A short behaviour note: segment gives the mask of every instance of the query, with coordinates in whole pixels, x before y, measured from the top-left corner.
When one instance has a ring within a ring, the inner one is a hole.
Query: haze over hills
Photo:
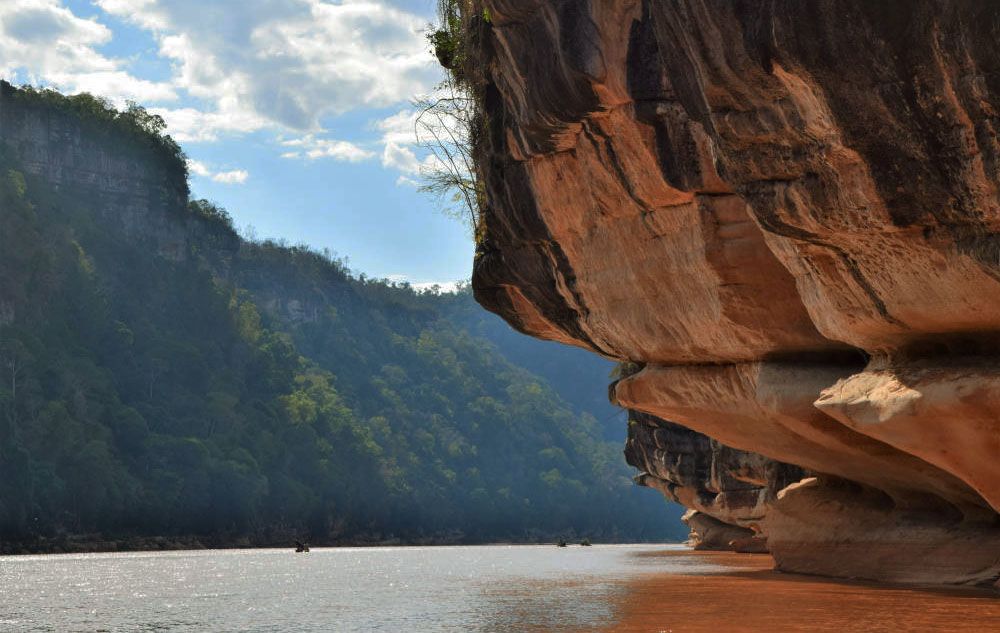
[[[352,274],[336,259],[299,247],[243,240],[224,210],[204,200],[189,200],[184,155],[156,119],[137,106],[119,113],[95,98],[16,89],[5,83],[0,91],[0,413],[0,550],[73,547],[71,535],[122,543],[154,535],[218,545],[286,543],[292,537],[317,543],[520,541],[583,536],[608,540],[680,539],[676,507],[633,485],[620,456],[624,422],[602,396],[611,364],[589,353],[524,338],[474,304],[469,291],[439,295]]]

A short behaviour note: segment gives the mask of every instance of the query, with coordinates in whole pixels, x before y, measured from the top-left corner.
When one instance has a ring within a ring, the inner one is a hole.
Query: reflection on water
[[[799,632],[819,633],[974,632],[979,633],[1000,632],[1000,597],[992,591],[955,588],[916,588],[841,581],[773,572],[771,557],[722,553],[674,552],[638,553],[668,561],[692,558],[730,568],[726,573],[696,574],[661,573],[629,580],[617,599],[614,620],[602,629],[609,632],[716,633]]]
[[[866,631],[988,630],[1000,621],[1000,603],[982,594],[875,588],[774,574],[765,570],[771,563],[766,556],[696,554],[678,546],[606,546],[558,548],[551,546],[487,546],[479,547],[317,549],[300,555],[284,550],[261,550],[0,557],[0,631],[295,631],[490,632],[671,631]]]

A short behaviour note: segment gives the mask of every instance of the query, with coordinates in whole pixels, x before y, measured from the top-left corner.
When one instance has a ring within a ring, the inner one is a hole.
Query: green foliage
[[[445,80],[439,84],[433,94],[415,98],[412,103],[419,113],[415,123],[415,131],[419,147],[426,151],[429,159],[420,171],[421,182],[420,191],[434,196],[445,213],[462,221],[468,226],[475,241],[480,244],[485,237],[484,212],[488,204],[477,160],[482,154],[486,120],[483,106],[486,69],[477,63],[477,52],[492,19],[488,10],[480,7],[479,0],[438,0],[437,24],[428,26],[427,38],[441,66],[447,71]]]
[[[26,185],[24,177],[22,173],[12,169],[8,169],[5,175],[5,182],[3,187],[4,195],[13,200],[22,200],[26,192]]]
[[[438,0],[438,28],[429,31],[427,37],[441,66],[453,73],[460,73],[465,63],[465,49],[463,45],[462,6],[466,2],[463,0]]]
[[[222,230],[230,233],[234,235],[236,234],[232,218],[228,211],[222,207],[210,201],[203,199],[192,200],[188,204],[188,210],[191,214],[214,228],[217,227]]]
[[[441,66],[446,69],[450,69],[455,63],[455,58],[459,51],[459,44],[449,31],[442,29],[438,29],[428,34],[428,39]]]
[[[200,535],[267,543],[302,535],[316,542],[444,538],[472,541],[539,538],[555,534],[586,534],[606,540],[664,537],[668,516],[662,503],[632,488],[617,445],[604,440],[602,427],[565,385],[557,395],[547,378],[524,369],[549,354],[546,347],[520,348],[503,338],[510,329],[475,305],[468,290],[452,296],[417,292],[407,286],[353,276],[332,256],[270,242],[240,242],[224,209],[206,201],[194,201],[167,218],[189,230],[189,250],[182,259],[165,259],[112,224],[96,222],[100,200],[48,187],[6,159],[0,159],[0,296],[16,307],[12,317],[0,321],[0,539],[26,540],[65,533]],[[159,121],[133,111],[133,123],[150,134],[163,133]],[[110,116],[102,103],[82,98],[72,102],[95,117]],[[595,358],[592,374],[602,377],[606,366]]]

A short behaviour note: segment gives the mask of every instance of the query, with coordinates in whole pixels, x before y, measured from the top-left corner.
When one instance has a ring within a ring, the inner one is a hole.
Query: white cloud
[[[411,145],[417,142],[415,131],[418,114],[414,109],[404,109],[390,116],[375,122],[375,128],[381,132],[383,142],[392,142],[402,145]]]
[[[453,281],[444,281],[440,282],[421,282],[412,284],[413,288],[419,291],[430,291],[440,293],[453,293],[458,291],[464,284],[463,282]]]
[[[388,117],[374,122],[373,127],[380,132],[383,149],[381,160],[383,166],[400,171],[401,175],[396,182],[397,186],[419,186],[416,177],[444,168],[443,162],[423,145],[417,135],[417,124],[421,113],[416,109],[403,109]],[[456,132],[455,137],[460,138],[462,133]]]
[[[212,105],[214,111],[227,116],[262,119],[276,126],[312,132],[321,130],[321,118],[359,108],[387,106],[429,89],[440,76],[423,34],[426,19],[394,7],[382,0],[347,0],[336,4],[320,0],[203,0],[95,0],[104,11],[130,21],[156,34],[161,55],[175,63],[175,86]]]
[[[392,141],[385,143],[381,159],[382,164],[387,167],[399,170],[405,174],[418,174],[420,171],[421,164],[412,150],[408,146],[398,144]]]
[[[156,9],[157,0],[92,0],[94,4],[110,14],[121,15],[130,15],[132,21],[149,30],[166,28],[167,24],[163,16],[158,13]]]
[[[423,157],[419,159],[412,148],[406,145],[400,145],[393,141],[387,141],[384,146],[381,161],[384,167],[400,171],[403,175],[395,181],[397,185],[418,185],[414,178],[439,170],[444,167],[438,157],[430,153],[425,153]]]
[[[419,183],[414,177],[419,175],[421,171],[421,163],[413,149],[417,144],[417,138],[415,132],[415,125],[417,117],[417,112],[411,109],[404,109],[390,116],[375,122],[373,127],[380,132],[383,149],[381,157],[381,162],[384,167],[402,172],[394,184],[401,186],[418,187]]]
[[[457,291],[468,283],[461,281],[434,281],[412,282],[406,274],[389,274],[384,278],[388,281],[399,284],[405,283],[409,283],[414,290],[421,291],[427,291],[441,293],[452,293]]]
[[[0,74],[17,80],[49,85],[70,93],[89,91],[122,106],[126,99],[135,99],[166,120],[169,134],[182,143],[213,142],[223,137],[263,131],[290,136],[277,138],[283,158],[356,162],[380,158],[384,167],[400,172],[399,186],[412,186],[421,170],[430,164],[414,137],[415,110],[406,107],[372,125],[372,139],[357,143],[331,138],[323,123],[329,118],[352,110],[385,107],[407,102],[413,95],[429,93],[442,74],[431,54],[423,31],[429,19],[399,7],[396,0],[91,0],[101,10],[146,30],[160,59],[169,62],[169,78],[156,81],[134,76],[128,61],[103,52],[116,35],[97,17],[81,18],[62,5],[62,0],[0,0]],[[206,178],[235,183],[246,181],[246,171],[210,171]]]
[[[168,126],[168,131],[178,142],[207,142],[216,141],[222,135],[228,133],[247,133],[262,129],[267,124],[264,120],[250,113],[245,112],[228,114],[201,111],[190,107],[173,109],[156,107],[149,110],[163,117]]]
[[[280,144],[285,147],[295,148],[282,154],[282,158],[315,160],[321,158],[331,158],[338,161],[353,162],[359,162],[374,157],[374,153],[348,141],[322,138],[318,138],[311,134],[299,138],[281,141]]]
[[[249,175],[246,170],[231,170],[233,171],[220,172],[213,175],[212,180],[216,182],[228,184],[241,184],[245,183]]]
[[[210,177],[211,173],[212,173],[206,165],[200,161],[192,159],[188,159],[187,164],[189,172],[195,175],[206,177]]]
[[[49,79],[54,83],[61,86],[72,86],[71,92],[88,92],[95,95],[105,96],[120,106],[126,100],[132,100],[141,103],[160,101],[172,101],[178,98],[176,91],[167,83],[149,81],[137,78],[123,71],[117,70],[75,74],[49,73]]]
[[[188,159],[188,168],[191,173],[197,176],[207,178],[215,182],[226,184],[244,184],[250,175],[247,171],[241,169],[225,171],[215,171],[203,162],[191,159]]]
[[[56,0],[4,0],[0,5],[0,74],[8,78],[56,87],[68,93],[89,92],[106,97],[121,106],[127,98],[142,101],[169,101],[177,98],[176,90],[168,83],[148,81],[135,77],[125,69],[125,61],[105,56],[97,50],[112,39],[112,33],[106,26],[93,19],[84,19],[75,15]]]

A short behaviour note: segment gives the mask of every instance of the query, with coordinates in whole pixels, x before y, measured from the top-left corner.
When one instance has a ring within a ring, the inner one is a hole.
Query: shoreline
[[[201,536],[166,536],[104,537],[97,535],[74,535],[64,537],[44,538],[31,541],[0,541],[0,557],[70,554],[146,552],[257,549],[295,549],[294,540],[207,537]],[[548,545],[555,547],[560,538],[486,541],[430,537],[419,539],[348,539],[313,541],[306,542],[311,548],[408,547],[487,546]],[[591,538],[592,545],[683,545],[683,542],[645,541],[596,541]],[[579,540],[567,541],[569,547],[580,547]]]
[[[340,624],[350,630],[421,630],[446,623],[449,630],[532,631],[607,633],[759,633],[767,630],[794,633],[868,633],[875,631],[976,633],[994,629],[1000,618],[1000,599],[986,591],[960,587],[913,587],[831,579],[774,572],[770,556],[763,554],[694,551],[672,544],[627,546],[603,545],[592,551],[563,551],[551,546],[481,552],[446,546],[432,552],[390,548],[379,555],[366,551],[305,558],[276,550],[209,554],[88,557],[28,557],[0,559],[0,567],[11,581],[0,588],[0,626],[15,624],[24,629],[73,630],[129,630],[167,624],[186,630],[272,628],[283,631],[325,631]]]
[[[791,633],[867,633],[871,631],[960,631],[969,633],[992,630],[1000,619],[1000,595],[988,587],[955,585],[909,585],[833,578],[775,571],[766,563],[771,555],[722,552],[654,552],[648,556],[708,562],[730,569],[720,573],[685,573],[677,570],[634,577],[626,582],[614,603],[614,619],[599,629],[602,633],[648,633],[652,631],[682,631],[686,633],[758,633],[762,631],[785,631]]]

